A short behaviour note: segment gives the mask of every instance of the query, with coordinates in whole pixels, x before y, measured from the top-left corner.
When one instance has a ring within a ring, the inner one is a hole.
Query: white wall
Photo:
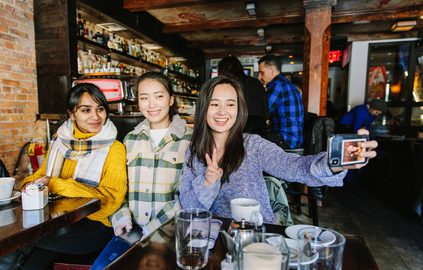
[[[356,105],[363,104],[365,100],[365,94],[367,79],[367,68],[368,52],[369,44],[372,43],[400,42],[417,40],[417,38],[410,38],[406,39],[379,40],[371,41],[358,41],[352,43],[351,60],[349,68],[348,90],[347,105],[348,110]]]

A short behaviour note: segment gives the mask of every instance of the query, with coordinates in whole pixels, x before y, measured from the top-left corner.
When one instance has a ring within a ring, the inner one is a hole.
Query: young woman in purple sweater
[[[230,208],[230,201],[235,198],[244,197],[256,199],[261,203],[261,212],[264,222],[272,224],[274,220],[268,193],[263,176],[263,172],[288,181],[304,183],[309,186],[341,186],[347,169],[355,169],[364,166],[364,164],[332,169],[327,166],[327,153],[323,152],[313,156],[300,156],[295,154],[287,153],[277,145],[264,139],[257,135],[243,134],[242,131],[247,119],[247,108],[241,85],[234,80],[224,76],[219,76],[210,80],[203,85],[198,99],[194,122],[194,130],[190,147],[187,152],[180,192],[180,203],[185,208],[198,208],[209,209],[212,213],[222,217],[231,217]],[[369,141],[361,145],[368,150],[360,153],[362,157],[372,158],[377,155],[373,149],[378,146],[376,141]],[[366,131],[360,130],[361,135]]]

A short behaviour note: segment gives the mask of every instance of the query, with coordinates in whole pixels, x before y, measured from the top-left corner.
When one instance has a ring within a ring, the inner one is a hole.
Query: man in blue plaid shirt
[[[289,149],[299,148],[302,146],[303,138],[302,129],[303,131],[304,111],[301,94],[297,87],[281,74],[280,71],[281,66],[278,58],[273,55],[264,55],[259,61],[259,78],[266,87],[268,95],[268,104],[272,126],[272,134],[270,134],[269,139],[280,145],[282,148]]]

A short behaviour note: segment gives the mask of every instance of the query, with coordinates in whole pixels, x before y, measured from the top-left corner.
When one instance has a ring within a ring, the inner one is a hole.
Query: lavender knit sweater
[[[309,186],[341,186],[346,171],[334,175],[331,171],[327,164],[327,157],[326,153],[310,156],[301,156],[284,152],[282,149],[275,144],[264,139],[257,135],[244,134],[244,146],[246,150],[246,154],[244,160],[238,170],[232,173],[229,178],[229,182],[223,184],[219,181],[214,184],[207,187],[204,186],[206,166],[195,158],[193,162],[194,173],[185,163],[183,173],[183,178],[180,191],[180,201],[183,208],[198,208],[209,209],[214,215],[231,218],[230,201],[235,198],[243,197],[257,199],[261,204],[261,212],[265,223],[273,223],[274,218],[269,199],[268,193],[262,172],[264,172],[281,179],[292,182],[298,182],[303,183]],[[185,159],[187,162],[191,154],[188,149]]]

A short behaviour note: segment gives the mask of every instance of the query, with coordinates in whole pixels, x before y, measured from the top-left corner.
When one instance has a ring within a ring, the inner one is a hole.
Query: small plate
[[[21,196],[21,192],[17,191],[13,191],[12,194],[13,195],[9,198],[0,200],[0,205],[4,205],[8,204],[13,200]]]
[[[288,226],[285,230],[285,232],[288,237],[292,239],[298,239],[298,237],[297,235],[299,230],[300,230],[307,227],[313,227],[313,225],[305,224],[296,224],[298,225],[294,225]]]
[[[290,238],[285,238],[286,243],[289,249],[290,253],[289,263],[289,267],[293,269],[295,268],[296,270],[298,263],[298,245],[297,240],[289,239]],[[311,257],[309,257],[309,260],[304,260],[302,263],[302,265],[306,265],[310,264],[314,262],[318,259],[318,254],[315,254]]]
[[[317,228],[318,232],[319,232],[323,229],[321,228],[310,225],[304,224],[297,224],[299,225],[294,225],[290,226],[285,229],[285,232],[288,237],[292,239],[298,239],[298,231],[304,228],[310,227],[315,228]],[[323,245],[329,245],[335,242],[336,240],[336,235],[331,232],[327,230],[320,234],[321,243],[318,244]]]

